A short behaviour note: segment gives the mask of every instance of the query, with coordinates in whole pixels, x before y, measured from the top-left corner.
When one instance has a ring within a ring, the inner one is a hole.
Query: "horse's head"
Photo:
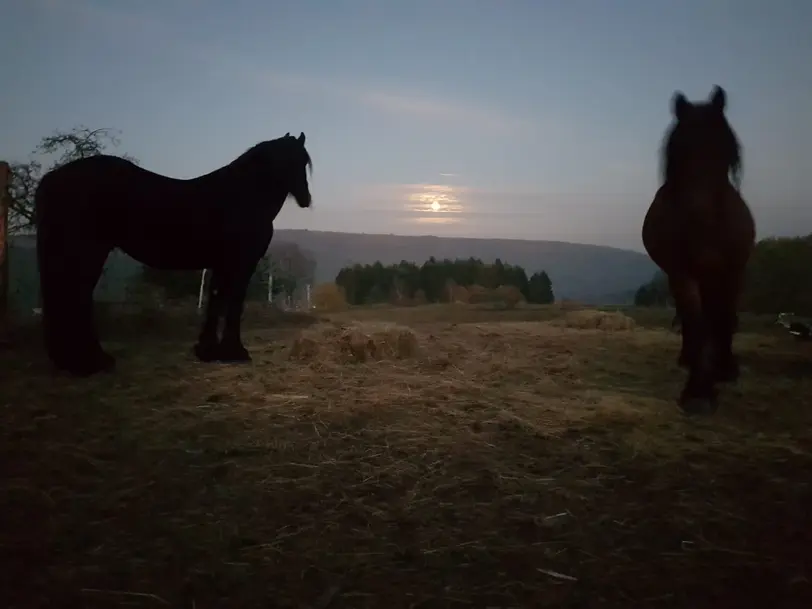
[[[308,182],[307,170],[312,171],[312,160],[305,147],[305,135],[302,131],[297,138],[287,133],[281,140],[281,153],[277,161],[281,164],[281,173],[287,181],[287,192],[293,196],[297,203],[302,208],[310,207],[312,200]]]
[[[704,102],[690,102],[681,91],[675,92],[672,101],[673,124],[667,135],[663,155],[664,180],[680,188],[706,188],[728,183],[730,173],[738,188],[741,168],[741,149],[738,140],[725,115],[726,91],[717,85],[713,89],[709,100]]]
[[[305,208],[310,207],[312,200],[308,183],[307,169],[312,170],[312,161],[305,147],[305,134],[301,133],[298,138],[286,133],[283,137],[258,143],[235,161],[233,165],[248,173],[250,188],[260,188],[258,194],[271,192],[282,197],[281,204],[289,194],[293,196],[300,207]]]

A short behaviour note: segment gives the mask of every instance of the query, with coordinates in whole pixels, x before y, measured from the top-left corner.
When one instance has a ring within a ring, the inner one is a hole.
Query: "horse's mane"
[[[724,115],[709,121],[708,129],[704,132],[698,132],[694,127],[687,127],[680,121],[675,118],[672,124],[665,134],[663,144],[661,148],[661,169],[662,177],[665,182],[673,181],[679,177],[684,163],[691,152],[686,150],[684,143],[687,138],[702,138],[716,140],[711,142],[725,152],[727,169],[737,190],[740,186],[742,170],[742,147],[735,132]],[[693,103],[694,107],[708,106],[708,103]]]
[[[296,139],[294,136],[288,135],[271,140],[262,141],[250,147],[233,161],[229,165],[234,165],[251,164],[256,161],[274,155],[278,152],[284,150],[285,146],[291,146]],[[304,160],[311,173],[313,168],[312,160],[306,149],[302,146],[304,153]]]

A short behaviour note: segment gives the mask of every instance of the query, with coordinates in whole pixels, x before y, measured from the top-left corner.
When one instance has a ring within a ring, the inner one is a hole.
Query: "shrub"
[[[347,307],[347,303],[343,289],[334,283],[323,283],[315,285],[311,293],[311,302],[315,309],[324,311],[337,310],[343,309]]]
[[[524,300],[524,297],[519,288],[513,285],[501,285],[495,289],[496,295],[503,303],[506,308],[511,309],[515,308],[518,304]]]
[[[451,303],[468,303],[469,299],[469,292],[467,288],[463,286],[457,285],[453,285],[450,290],[450,297]]]

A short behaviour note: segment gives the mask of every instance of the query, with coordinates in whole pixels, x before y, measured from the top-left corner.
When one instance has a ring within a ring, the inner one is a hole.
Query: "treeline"
[[[640,286],[635,293],[634,302],[635,306],[657,306],[661,307],[670,306],[674,306],[673,299],[671,295],[667,277],[663,272],[658,270],[654,275],[650,281]]]
[[[780,312],[789,312],[805,316],[812,316],[812,234],[802,237],[780,238],[766,238],[757,243],[748,265],[745,285],[740,308],[756,314],[776,314]],[[651,281],[639,287],[635,296],[635,304],[642,306],[664,306],[673,304],[667,280],[663,273],[657,272]]]
[[[462,301],[469,302],[473,299],[488,300],[490,295],[506,295],[509,287],[517,297],[531,303],[545,304],[554,302],[554,294],[551,280],[545,271],[535,273],[529,277],[523,267],[504,263],[498,258],[490,265],[477,258],[438,260],[432,257],[421,265],[406,261],[386,266],[379,262],[369,265],[358,264],[341,269],[334,282],[342,289],[349,304],[355,305],[379,303],[390,303],[401,304],[410,301],[414,303]]]

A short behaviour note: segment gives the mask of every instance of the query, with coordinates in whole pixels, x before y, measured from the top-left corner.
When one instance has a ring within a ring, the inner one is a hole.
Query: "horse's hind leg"
[[[716,410],[716,391],[714,387],[714,343],[709,332],[709,325],[705,313],[699,285],[694,279],[685,277],[670,277],[672,292],[677,301],[682,323],[682,348],[680,357],[689,367],[689,376],[680,396],[679,405],[688,414],[710,414]]]
[[[52,234],[38,235],[38,255],[43,309],[42,313],[46,346],[50,358],[56,367],[76,376],[84,377],[114,368],[114,358],[102,350],[93,320],[93,293],[109,251],[107,247],[77,238],[73,235]],[[60,247],[53,241],[58,237],[71,240]]]

